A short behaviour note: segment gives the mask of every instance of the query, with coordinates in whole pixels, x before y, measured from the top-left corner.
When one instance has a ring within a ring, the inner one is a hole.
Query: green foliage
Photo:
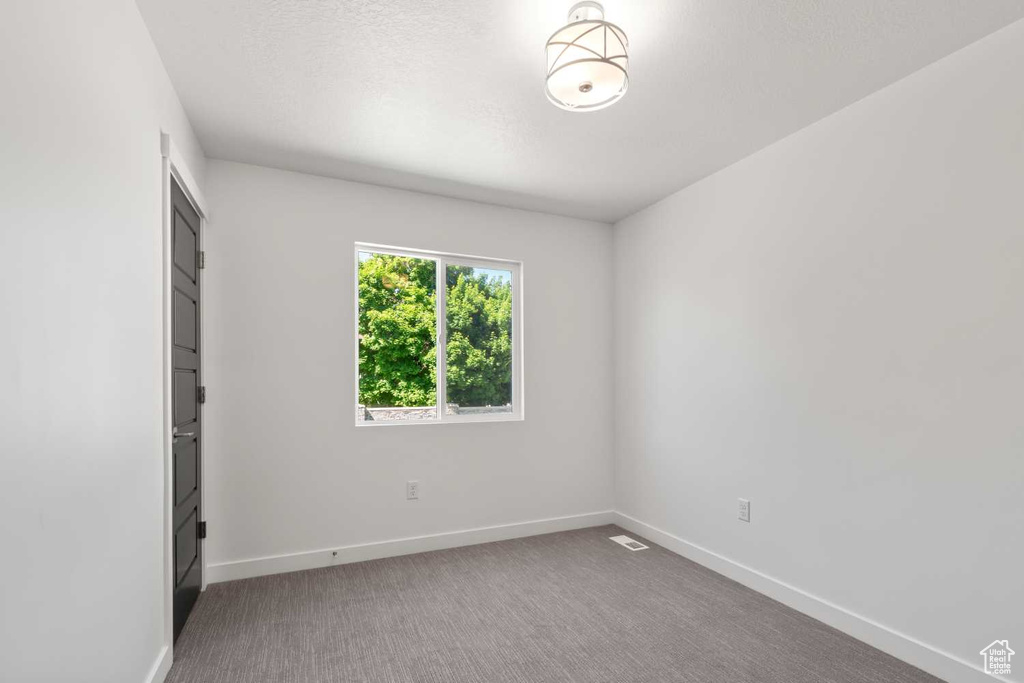
[[[505,405],[511,402],[511,363],[512,295],[511,283],[498,278],[472,274],[472,269],[449,267],[446,301],[447,321],[447,397],[449,402],[465,406]]]
[[[378,254],[361,256],[359,267],[359,331],[360,403],[373,406],[421,406],[434,404],[436,395],[436,294],[435,261]],[[511,283],[499,278],[475,273],[471,267],[450,266],[446,274],[447,296],[447,394],[449,402],[467,406],[503,405],[511,402],[511,356],[512,296]]]
[[[359,384],[360,402],[367,405],[402,406],[433,405],[436,399],[436,263],[428,260],[377,254],[359,260]]]

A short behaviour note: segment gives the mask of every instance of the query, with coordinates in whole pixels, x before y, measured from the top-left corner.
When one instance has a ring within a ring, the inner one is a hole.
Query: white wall
[[[226,563],[496,525],[604,511],[612,508],[611,396],[611,228],[606,225],[234,163],[210,161],[206,191],[213,215],[205,237],[210,263],[205,275],[206,446],[208,554],[213,580],[276,568],[327,564],[326,553],[307,559],[306,564],[259,564],[223,571]],[[358,241],[519,260],[524,262],[525,422],[368,427],[354,427],[354,243]],[[405,500],[405,481],[420,480],[421,500]]]
[[[1024,505],[1024,414],[1024,70],[1024,23],[1018,23],[616,224],[616,482],[619,511],[979,666],[981,648],[997,637],[1024,645]],[[752,523],[737,522],[737,497],[752,499]],[[973,676],[966,668],[951,664],[957,675]]]
[[[0,26],[0,248],[0,359],[0,483],[0,679],[19,682],[58,681],[138,683],[146,678],[164,646],[163,541],[161,180],[160,129],[167,130],[200,180],[205,160],[134,4],[129,0],[80,1],[6,2]]]

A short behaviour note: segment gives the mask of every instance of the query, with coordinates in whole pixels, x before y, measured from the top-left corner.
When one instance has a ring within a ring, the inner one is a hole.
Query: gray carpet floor
[[[634,683],[934,683],[940,680],[658,546],[634,553],[607,539],[624,531],[613,525],[212,585],[200,598],[178,643],[167,683],[330,683],[353,682],[410,683]]]

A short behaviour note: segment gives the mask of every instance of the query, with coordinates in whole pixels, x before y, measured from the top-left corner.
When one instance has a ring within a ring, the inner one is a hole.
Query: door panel
[[[197,350],[197,340],[196,329],[197,317],[197,306],[196,302],[180,291],[174,291],[174,315],[176,323],[174,327],[174,344],[182,348],[193,351]]]
[[[186,575],[197,557],[198,542],[197,535],[198,521],[197,512],[194,508],[192,512],[186,519],[181,528],[175,535],[175,552],[176,582],[180,582]]]
[[[198,252],[197,233],[188,225],[178,225],[179,222],[186,220],[176,211],[174,215],[175,225],[175,234],[177,238],[174,245],[174,265],[184,273],[194,283],[196,279],[197,250]]]
[[[183,503],[190,494],[197,489],[198,481],[198,458],[197,445],[195,441],[190,441],[186,445],[176,448],[174,455],[174,479],[175,505]]]
[[[174,425],[182,432],[192,431],[190,425],[197,420],[198,409],[196,399],[198,390],[197,371],[187,371],[175,370],[174,375]]]
[[[200,592],[202,580],[202,540],[199,533],[199,525],[202,519],[201,501],[202,473],[202,417],[199,401],[199,388],[201,384],[200,323],[201,301],[197,251],[200,240],[201,219],[176,182],[172,178],[172,288],[172,337],[173,343],[172,406],[175,435],[173,439],[173,544],[175,576],[174,597],[174,639],[178,637]]]

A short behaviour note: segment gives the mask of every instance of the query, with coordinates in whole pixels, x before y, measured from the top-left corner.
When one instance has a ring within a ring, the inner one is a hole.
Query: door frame
[[[164,650],[159,667],[165,674],[173,660],[174,561],[173,540],[173,442],[171,436],[173,421],[173,300],[172,296],[173,238],[171,181],[173,177],[200,215],[200,241],[198,248],[202,250],[209,217],[208,206],[198,184],[167,132],[161,131],[160,137],[162,202],[162,311],[163,333],[163,418],[162,422],[163,466],[164,555],[163,559],[164,613]],[[207,559],[204,551],[201,569],[202,576],[201,591],[207,588]],[[200,349],[204,348],[205,325],[202,321],[205,307],[200,307]],[[200,461],[200,481],[205,482],[205,456]],[[200,491],[201,509],[206,510],[205,489],[204,485]],[[200,451],[205,455],[204,434],[200,433]],[[201,283],[204,274],[199,269],[196,274]]]

